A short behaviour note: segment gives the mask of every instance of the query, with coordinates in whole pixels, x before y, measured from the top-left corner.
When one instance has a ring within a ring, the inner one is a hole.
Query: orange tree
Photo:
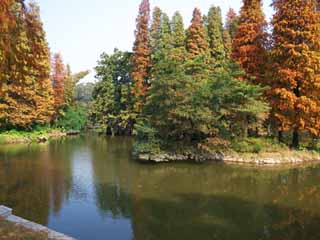
[[[320,122],[320,103],[319,99],[320,93],[320,77],[319,73],[320,67],[320,23],[319,14],[316,10],[316,0],[273,0],[273,6],[276,11],[272,21],[273,29],[273,45],[272,54],[274,74],[272,80],[270,81],[271,89],[269,93],[270,101],[273,108],[273,115],[277,122],[280,131],[293,131],[292,144],[293,147],[299,147],[299,132],[306,131],[315,136],[319,136]]]
[[[266,31],[267,23],[264,16],[262,9],[262,4],[261,0],[243,0],[243,5],[241,9],[236,35],[233,39],[233,48],[232,57],[240,66],[245,72],[247,78],[252,80],[252,82],[257,83],[263,83],[263,73],[266,54],[265,46],[267,41],[267,35]]]
[[[139,8],[139,13],[136,22],[135,40],[133,49],[132,66],[132,70],[131,74],[134,81],[134,88],[133,93],[136,99],[135,110],[139,113],[143,104],[146,92],[148,88],[148,74],[151,63],[150,53],[151,55],[150,46],[149,30],[150,14],[150,7],[149,0],[143,0]]]
[[[64,106],[65,102],[65,91],[64,86],[66,78],[66,71],[65,66],[63,62],[61,54],[57,53],[53,55],[52,68],[51,80],[53,85],[54,97],[54,104],[57,114],[59,110]]]

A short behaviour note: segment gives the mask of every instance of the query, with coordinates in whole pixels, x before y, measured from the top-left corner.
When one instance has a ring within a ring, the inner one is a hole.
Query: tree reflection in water
[[[94,235],[93,239],[104,239],[109,236],[121,239],[236,239],[268,239],[305,240],[320,239],[318,228],[320,224],[320,165],[315,165],[297,169],[262,169],[211,164],[196,165],[186,164],[142,165],[130,159],[132,140],[128,138],[106,138],[94,136],[76,138],[54,141],[47,145],[2,147],[0,151],[0,202],[12,206],[17,214],[43,224],[48,224],[49,218],[59,222],[68,222],[70,226],[56,224],[56,228],[64,230],[80,239],[85,239],[87,233]],[[93,226],[88,229],[77,229],[73,226],[86,224],[89,217]],[[64,212],[63,208],[71,208],[76,217],[71,217]],[[87,194],[82,200],[87,205],[79,205],[79,192]],[[103,231],[112,223],[119,223],[113,231]],[[130,221],[131,231],[124,227],[124,221]],[[120,230],[127,233],[121,237],[117,236]],[[75,171],[75,167],[80,167],[80,171]],[[92,211],[97,211],[98,215],[94,215]],[[81,161],[86,163],[81,165]]]

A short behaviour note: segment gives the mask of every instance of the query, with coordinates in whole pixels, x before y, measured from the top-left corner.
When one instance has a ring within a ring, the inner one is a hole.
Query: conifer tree
[[[262,9],[262,0],[243,0],[243,5],[240,12],[239,23],[235,37],[233,39],[233,48],[232,57],[240,66],[245,72],[248,79],[255,83],[263,83],[264,68],[264,64],[266,61],[266,51],[265,49],[267,41],[267,35],[266,31],[267,23],[264,16]]]
[[[139,112],[141,109],[148,86],[149,85],[148,74],[151,63],[150,54],[151,54],[149,44],[150,44],[149,33],[150,11],[150,7],[149,0],[143,0],[139,8],[139,13],[136,22],[135,40],[133,50],[132,64],[133,68],[131,73],[134,80],[134,89],[133,93],[136,99],[135,109]]]
[[[187,33],[186,45],[188,53],[188,59],[193,60],[197,58],[201,58],[206,60],[204,61],[208,61],[210,56],[209,45],[207,39],[206,29],[205,29],[201,12],[198,8],[194,8],[193,16],[190,27],[188,28]]]
[[[155,70],[154,66],[160,61],[164,58],[169,56],[170,52],[172,48],[172,41],[170,20],[167,14],[162,12],[161,16],[159,30],[158,38],[154,45],[156,45],[152,49],[153,54],[152,55],[152,75],[154,75],[155,71]]]
[[[220,7],[214,7],[214,6],[210,8],[207,19],[207,26],[208,30],[209,40],[210,51],[213,62],[215,66],[221,65],[221,63],[225,61],[226,55],[223,38],[223,25],[222,20],[221,11]]]
[[[277,0],[273,0],[273,6],[276,12],[272,21],[273,29],[273,48],[271,53],[273,62],[274,75],[271,81],[270,101],[273,108],[273,115],[278,121],[279,131],[293,131],[292,147],[299,147],[299,132],[306,131],[315,136],[319,136],[320,122],[320,103],[319,99],[320,91],[320,23],[319,14],[316,10],[316,2],[308,0],[297,0],[293,1]]]
[[[6,68],[8,64],[9,53],[10,47],[10,42],[11,34],[14,28],[16,20],[14,16],[10,10],[14,4],[14,0],[4,0],[0,2],[0,59],[0,126],[4,124],[8,117],[8,106],[5,100],[6,96],[7,98],[8,90],[7,84],[8,78],[8,73]]]
[[[30,45],[31,53],[32,58],[30,59],[29,66],[33,70],[30,73],[35,81],[35,85],[36,91],[35,96],[36,110],[35,108],[36,116],[36,123],[42,124],[49,123],[54,112],[54,107],[53,90],[50,78],[50,53],[47,41],[46,40],[45,33],[43,29],[43,25],[40,18],[40,14],[38,5],[35,2],[31,1],[26,15],[26,20],[28,33],[28,37]]]
[[[172,47],[171,56],[170,54],[171,59],[180,62],[184,62],[184,61],[186,57],[185,38],[186,38],[182,15],[178,12],[175,12],[171,22],[172,38]]]
[[[160,40],[161,22],[162,12],[160,8],[159,7],[155,7],[153,11],[152,18],[151,26],[150,31],[150,46],[152,50],[153,53],[155,48],[156,50],[159,40]]]
[[[224,47],[226,55],[226,58],[229,59],[231,58],[232,48],[232,41],[229,31],[225,28],[223,31],[223,35]]]
[[[37,81],[32,74],[34,70],[32,64],[35,57],[32,52],[32,41],[30,41],[26,21],[26,9],[23,4],[16,2],[11,9],[13,16],[15,16],[15,25],[13,30],[9,33],[10,39],[8,47],[10,49],[9,53],[6,57],[7,64],[4,70],[5,74],[5,86],[8,92],[3,97],[3,102],[7,105],[6,109],[7,113],[6,121],[6,125],[11,127],[15,126],[18,127],[29,128],[35,121],[37,117],[36,107],[37,101]]]
[[[172,43],[172,36],[170,20],[167,14],[165,13],[162,14],[162,19],[160,29],[160,50],[164,55],[168,56],[170,49],[171,51]]]
[[[60,53],[57,53],[53,55],[52,68],[51,79],[52,83],[54,92],[54,104],[56,112],[58,113],[60,109],[64,106],[65,102],[65,87],[66,71],[65,66],[63,62],[62,57]]]
[[[227,14],[226,22],[226,26],[225,26],[229,33],[232,40],[234,38],[237,31],[238,24],[239,18],[239,17],[233,8],[230,8]]]

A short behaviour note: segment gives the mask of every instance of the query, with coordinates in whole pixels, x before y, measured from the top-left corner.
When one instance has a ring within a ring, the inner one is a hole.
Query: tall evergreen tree
[[[167,57],[172,47],[172,36],[170,20],[167,14],[163,12],[162,17],[162,18],[160,30],[160,51]]]
[[[153,54],[152,55],[152,64],[153,66],[151,72],[153,76],[155,73],[155,65],[164,58],[169,56],[170,52],[172,48],[172,41],[170,20],[167,14],[162,12],[160,22],[158,39],[156,43],[154,48],[152,50]]]
[[[237,32],[233,40],[233,48],[232,57],[240,66],[245,72],[248,79],[255,83],[263,83],[264,68],[264,64],[266,61],[266,53],[267,35],[266,31],[267,23],[264,16],[262,9],[262,0],[243,0],[243,5],[241,9],[238,28],[237,27]]]
[[[273,0],[273,6],[276,12],[272,21],[273,29],[273,47],[272,52],[274,75],[271,82],[270,100],[273,108],[273,115],[278,121],[280,131],[293,131],[292,146],[299,147],[299,132],[306,131],[315,136],[319,136],[320,122],[320,103],[319,99],[320,91],[320,29],[320,22],[319,13],[315,11],[316,7],[316,2],[312,0],[297,0],[293,1],[277,0]]]
[[[202,58],[208,61],[210,56],[209,45],[207,39],[206,29],[205,29],[201,12],[198,8],[195,8],[193,13],[193,17],[191,23],[191,24],[187,31],[186,45],[188,53],[188,59],[193,60],[197,58]]]
[[[207,19],[207,24],[209,39],[209,43],[210,51],[213,62],[215,66],[219,66],[220,65],[225,61],[226,55],[223,38],[223,25],[222,20],[221,11],[220,7],[214,7],[214,6],[210,8]]]
[[[173,48],[171,52],[171,59],[180,62],[184,62],[184,61],[186,57],[185,38],[186,38],[185,33],[184,25],[182,16],[179,12],[175,12],[171,22],[172,38],[172,46]]]
[[[134,93],[136,99],[136,103],[135,107],[136,111],[140,111],[144,101],[145,94],[147,90],[149,83],[148,74],[151,63],[150,54],[151,54],[149,44],[150,44],[149,33],[150,11],[150,7],[149,0],[143,0],[139,8],[139,13],[136,22],[137,24],[135,34],[135,40],[133,49],[132,66],[133,64],[132,72],[132,76],[134,80],[134,89],[133,93]]]
[[[151,26],[150,31],[150,46],[153,53],[154,51],[154,49],[156,49],[158,45],[160,39],[161,33],[161,22],[162,12],[160,8],[159,7],[155,7],[153,11],[152,18]]]
[[[225,28],[224,27],[223,33],[223,37],[225,53],[226,53],[226,58],[229,59],[231,58],[232,50],[232,41],[229,31]]]

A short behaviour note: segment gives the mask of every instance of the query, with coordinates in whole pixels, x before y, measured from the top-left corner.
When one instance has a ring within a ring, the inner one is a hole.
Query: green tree
[[[110,134],[114,135],[131,134],[136,115],[133,111],[132,86],[133,81],[130,75],[131,67],[130,58],[131,60],[131,53],[118,51],[120,50],[115,49],[114,53],[110,55],[103,53],[96,69],[97,74],[96,76],[99,80],[94,89],[93,94],[93,109],[91,114],[91,118],[94,124],[98,124],[102,130]]]
[[[212,59],[214,66],[218,67],[222,65],[222,63],[224,63],[226,59],[226,55],[223,37],[223,25],[222,20],[221,11],[220,7],[214,7],[214,6],[210,8],[207,19],[207,26],[209,39],[209,43],[210,51]]]
[[[245,138],[249,129],[254,126],[255,127],[258,121],[267,115],[268,107],[266,103],[261,99],[263,94],[264,89],[258,86],[248,84],[244,81],[238,81],[237,79],[242,73],[239,68],[232,65],[227,67],[228,71],[224,70],[217,71],[214,75],[207,75],[204,81],[195,81],[194,77],[186,73],[184,66],[176,62],[165,59],[157,64],[157,68],[155,80],[151,86],[149,92],[146,105],[143,110],[141,119],[137,127],[138,137],[137,151],[149,151],[172,150],[176,151],[183,150],[188,146],[196,149],[199,148],[207,150],[216,147],[211,145],[213,140],[220,139],[227,142],[235,138]]]
[[[151,51],[154,52],[154,51],[157,47],[159,43],[161,33],[160,33],[162,13],[161,9],[159,7],[155,7],[153,11],[152,18],[151,26],[150,31],[150,41]]]
[[[232,49],[232,41],[229,31],[226,29],[224,29],[223,32],[223,37],[224,45],[226,56],[226,58],[230,60],[231,59]]]
[[[172,39],[172,48],[170,56],[171,59],[176,61],[179,62],[184,62],[186,58],[186,51],[185,42],[186,38],[184,26],[183,19],[182,15],[178,12],[175,12],[172,19],[171,23]]]
[[[75,90],[75,101],[77,102],[84,103],[88,103],[92,101],[92,96],[93,90],[95,86],[95,84],[90,82],[86,83],[81,83],[76,85]]]

